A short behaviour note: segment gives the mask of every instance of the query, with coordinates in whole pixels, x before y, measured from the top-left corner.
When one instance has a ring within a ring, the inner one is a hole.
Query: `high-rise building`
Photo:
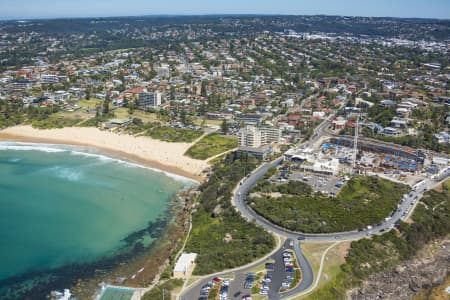
[[[261,127],[259,128],[255,126],[246,126],[240,130],[238,142],[240,147],[244,147],[257,148],[263,145],[267,145],[275,142],[280,142],[281,138],[281,130],[276,127]]]
[[[161,95],[158,91],[154,92],[150,92],[144,91],[139,94],[138,104],[140,108],[144,108],[155,107],[161,105]]]
[[[239,133],[238,142],[240,147],[246,147],[257,148],[261,146],[262,144],[262,136],[261,132],[257,127],[253,126],[247,126],[243,128],[242,128]]]
[[[261,127],[260,129],[262,136],[262,144],[266,144],[277,143],[281,141],[281,132],[280,128],[274,127],[264,126],[266,127]]]

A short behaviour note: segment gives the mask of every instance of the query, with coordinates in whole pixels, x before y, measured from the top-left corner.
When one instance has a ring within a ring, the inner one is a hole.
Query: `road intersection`
[[[232,199],[232,203],[236,210],[245,218],[250,222],[253,222],[279,237],[283,238],[286,242],[279,247],[277,251],[265,257],[264,260],[275,257],[281,253],[290,244],[296,255],[298,265],[302,273],[302,280],[299,285],[289,291],[284,293],[280,293],[272,291],[269,294],[269,300],[289,299],[310,289],[314,282],[314,274],[310,264],[301,249],[301,243],[312,242],[326,242],[335,243],[341,241],[357,240],[374,235],[383,233],[393,228],[401,220],[405,220],[412,212],[425,191],[429,190],[440,184],[450,177],[450,169],[436,179],[425,179],[414,185],[411,191],[403,197],[397,208],[393,213],[378,224],[369,225],[364,230],[321,234],[315,234],[295,232],[276,225],[255,212],[252,208],[248,206],[245,200],[250,190],[254,186],[262,179],[269,169],[279,166],[283,161],[283,156],[273,161],[263,164],[249,175],[240,181],[234,192]],[[183,295],[185,300],[197,300],[199,295],[199,289],[216,275],[211,275],[188,288]],[[322,136],[325,128],[329,125],[330,118],[320,124],[315,130],[310,140],[304,143],[302,147],[314,145]],[[234,277],[237,281],[241,281],[244,274],[261,263],[261,259],[258,262],[235,270],[227,273],[217,273]],[[236,292],[236,298],[231,292],[228,299],[240,299],[241,294]]]

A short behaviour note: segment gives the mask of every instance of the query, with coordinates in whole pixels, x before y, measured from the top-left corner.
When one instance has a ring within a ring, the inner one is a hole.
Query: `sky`
[[[331,15],[388,17],[412,17],[450,19],[450,0],[0,0],[0,19],[58,18],[65,17],[93,17],[126,16],[158,15],[163,14],[177,15],[208,14],[279,14],[312,15],[318,14]]]

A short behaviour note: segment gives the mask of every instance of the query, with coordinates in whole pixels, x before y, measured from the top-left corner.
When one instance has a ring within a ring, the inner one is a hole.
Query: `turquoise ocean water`
[[[42,271],[60,267],[70,263],[78,263],[91,262],[99,258],[113,254],[124,245],[123,239],[132,232],[146,228],[149,221],[153,221],[165,214],[169,203],[180,189],[189,184],[187,180],[173,176],[169,176],[164,173],[103,156],[91,149],[83,149],[65,146],[4,142],[0,143],[0,281],[34,271]]]

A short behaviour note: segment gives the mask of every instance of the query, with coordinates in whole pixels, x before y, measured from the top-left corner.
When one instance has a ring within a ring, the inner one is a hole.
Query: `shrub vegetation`
[[[410,259],[427,243],[435,239],[444,237],[450,234],[450,179],[444,185],[443,191],[439,192],[435,190],[428,191],[420,201],[412,216],[413,222],[409,223],[399,222],[398,230],[392,230],[382,235],[373,237],[372,239],[364,239],[352,242],[344,264],[340,267],[340,272],[334,280],[329,282],[320,289],[314,292],[305,299],[309,300],[336,299],[346,299],[346,291],[358,285],[372,274],[386,271],[405,260]]]
[[[258,161],[251,157],[243,157],[236,159],[233,154],[228,154],[225,159],[213,167],[213,172],[208,181],[199,188],[201,192],[197,200],[197,211],[193,213],[193,228],[185,251],[198,253],[197,264],[194,273],[200,275],[212,273],[246,264],[270,252],[275,245],[274,238],[262,228],[246,221],[231,205],[232,191],[241,178],[250,173],[256,166]]]
[[[377,224],[393,212],[397,204],[404,194],[408,192],[407,186],[376,177],[366,177],[358,176],[350,180],[334,198],[320,193],[315,193],[306,183],[293,181],[286,184],[275,185],[263,180],[251,191],[258,193],[251,196],[248,201],[254,210],[274,223],[294,231],[313,233],[323,233],[347,231],[363,228],[368,225]],[[274,191],[283,194],[278,198],[271,196]]]

